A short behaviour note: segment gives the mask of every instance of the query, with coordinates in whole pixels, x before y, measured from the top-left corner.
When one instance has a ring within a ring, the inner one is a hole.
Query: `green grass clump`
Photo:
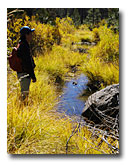
[[[37,71],[43,72],[47,72],[50,77],[50,78],[55,80],[57,77],[58,76],[63,80],[65,76],[66,74],[67,76],[67,72],[70,72],[70,67],[73,66],[77,66],[83,63],[83,59],[84,59],[86,55],[82,55],[77,52],[74,52],[69,49],[70,48],[61,47],[63,46],[54,45],[52,51],[50,53],[46,53],[45,56],[41,57],[41,56],[37,58]],[[43,64],[42,62],[43,60]]]

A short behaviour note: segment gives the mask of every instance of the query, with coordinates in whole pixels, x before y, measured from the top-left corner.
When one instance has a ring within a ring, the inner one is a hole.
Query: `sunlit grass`
[[[105,84],[103,85],[108,85],[115,84],[119,82],[119,66],[116,65],[112,63],[106,63],[102,61],[98,58],[92,58],[87,62],[89,63],[85,62],[84,66],[82,66],[82,70],[86,73],[87,77],[93,82],[94,81],[100,81]]]

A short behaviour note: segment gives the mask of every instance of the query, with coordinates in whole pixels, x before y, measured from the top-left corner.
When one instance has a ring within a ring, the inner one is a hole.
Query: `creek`
[[[79,97],[82,93],[87,87],[88,79],[84,74],[82,74],[70,80],[65,82],[64,87],[62,89],[62,93],[59,97],[59,102],[57,111],[58,110],[60,112],[65,112],[67,116],[68,115],[74,115],[78,116],[81,115],[83,109],[85,105],[85,101],[83,100]]]

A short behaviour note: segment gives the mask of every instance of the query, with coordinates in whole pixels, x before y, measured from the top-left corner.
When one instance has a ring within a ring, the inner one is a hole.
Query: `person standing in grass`
[[[22,71],[23,72],[17,72],[17,75],[20,82],[21,90],[21,100],[23,101],[27,98],[28,98],[29,93],[29,89],[31,81],[32,79],[32,82],[36,82],[36,77],[34,72],[35,64],[31,54],[30,53],[30,47],[29,45],[32,39],[33,31],[34,33],[35,29],[32,29],[27,26],[25,26],[20,29],[20,36],[21,34],[20,39],[19,46],[17,50],[17,56],[21,59]]]

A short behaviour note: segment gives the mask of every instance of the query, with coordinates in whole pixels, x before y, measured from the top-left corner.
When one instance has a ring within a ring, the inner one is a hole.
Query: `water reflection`
[[[63,93],[60,97],[60,101],[58,107],[58,111],[61,112],[65,111],[67,115],[79,115],[81,114],[84,107],[85,101],[82,101],[79,97],[78,99],[79,95],[88,87],[86,85],[88,81],[87,77],[83,74],[81,74],[78,78],[70,80],[71,81],[66,82],[64,87],[62,91],[63,91]]]

